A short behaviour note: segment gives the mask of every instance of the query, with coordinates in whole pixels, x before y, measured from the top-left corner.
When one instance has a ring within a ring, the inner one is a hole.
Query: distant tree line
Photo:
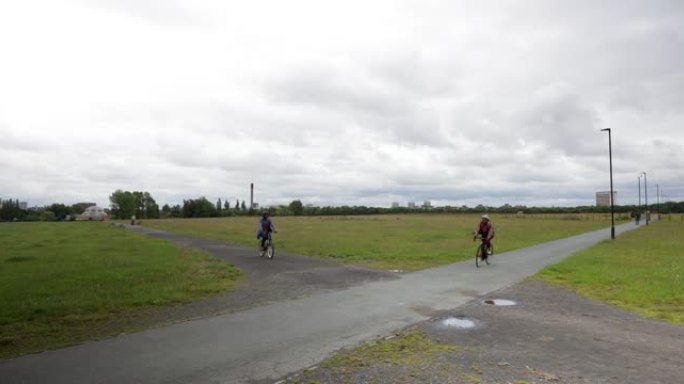
[[[609,213],[611,207],[601,206],[555,207],[533,207],[505,204],[499,207],[480,205],[473,207],[462,206],[458,207],[449,206],[428,208],[420,207],[413,208],[405,207],[386,208],[362,206],[330,206],[322,207],[304,206],[300,200],[293,200],[290,204],[258,209],[250,209],[244,200],[236,200],[233,204],[228,200],[219,199],[213,203],[204,197],[184,200],[182,205],[164,205],[160,208],[149,192],[116,190],[109,196],[110,208],[106,210],[113,219],[127,220],[134,216],[139,219],[174,218],[196,218],[258,215],[264,210],[268,210],[272,214],[280,216],[327,216],[424,213],[462,213],[466,214],[485,213],[514,214],[521,212],[526,214]],[[0,221],[47,221],[74,220],[76,216],[82,214],[91,203],[83,203],[68,205],[55,203],[45,207],[37,207],[22,209],[18,199],[0,199]],[[622,205],[614,207],[616,213],[629,213],[638,210],[642,211],[648,210],[665,214],[673,213],[677,214],[684,213],[684,202],[666,202],[661,204],[649,204],[648,206]]]
[[[243,201],[241,209],[230,209],[226,207],[222,210],[211,211],[207,201],[200,203],[196,200],[186,200],[183,207],[163,208],[172,212],[164,217],[210,217],[240,215],[250,215],[257,214],[263,210],[268,210],[272,214],[280,216],[330,216],[353,215],[432,213],[451,213],[474,214],[485,213],[516,214],[520,212],[527,214],[551,214],[610,213],[610,206],[545,207],[514,206],[507,204],[498,207],[481,205],[470,207],[465,206],[455,207],[450,206],[425,208],[421,207],[412,208],[406,207],[387,208],[362,206],[328,206],[322,207],[304,206],[300,200],[294,200],[288,205],[281,205],[259,210],[247,210]],[[623,205],[614,207],[615,213],[626,213],[649,210],[653,212],[658,211],[663,214],[674,213],[684,213],[684,202],[668,202],[657,205],[652,203],[647,206]],[[186,209],[187,205],[195,206],[195,204],[205,206],[205,209]]]
[[[248,209],[245,201],[236,200],[234,206],[227,200],[223,201],[219,198],[214,204],[205,197],[199,197],[201,198],[183,200],[183,204],[171,206],[165,203],[161,210],[161,218],[190,218],[213,217],[241,216],[244,215],[253,215],[258,211],[253,209]]]
[[[110,213],[114,219],[128,219],[134,216],[139,219],[172,218],[192,218],[238,216],[243,215],[252,215],[258,212],[257,210],[248,208],[245,201],[236,200],[233,206],[228,200],[223,201],[220,197],[214,204],[205,197],[184,200],[182,205],[178,204],[174,205],[164,204],[160,209],[152,196],[147,192],[134,192],[117,190],[110,197],[110,204],[111,208]]]
[[[271,213],[281,216],[330,216],[353,215],[371,215],[380,214],[451,213],[474,214],[486,213],[515,214],[521,212],[527,214],[553,214],[610,213],[610,207],[600,206],[552,207],[542,207],[514,206],[507,204],[498,207],[492,206],[478,205],[474,207],[463,206],[457,207],[448,206],[427,208],[423,207],[412,208],[408,207],[395,207],[391,208],[360,206],[327,206],[323,207],[303,206],[300,200],[296,200],[287,205],[282,205],[270,208]],[[668,202],[657,205],[652,203],[647,207],[643,206],[639,207],[631,205],[614,206],[615,213],[628,213],[640,210],[641,211],[650,210],[654,212],[658,211],[663,214],[674,213],[684,213],[684,202]]]
[[[0,199],[0,221],[55,221],[74,220],[76,215],[82,214],[91,203],[78,203],[69,206],[67,205],[55,203],[45,207],[34,207],[22,209],[18,200],[9,199],[5,200]]]

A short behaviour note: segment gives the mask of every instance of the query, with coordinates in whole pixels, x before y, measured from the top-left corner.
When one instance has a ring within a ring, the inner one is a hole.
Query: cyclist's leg
[[[475,261],[476,267],[480,268],[480,263],[485,261],[484,260],[485,255],[484,257],[485,252],[483,243],[480,238],[480,241],[476,248]]]
[[[480,247],[481,249],[480,253],[481,255],[481,259],[484,261],[488,256],[488,248],[486,242],[487,241],[483,238],[481,241]]]

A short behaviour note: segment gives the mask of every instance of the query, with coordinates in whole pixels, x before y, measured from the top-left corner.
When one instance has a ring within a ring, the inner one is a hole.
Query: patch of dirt
[[[442,313],[416,326],[434,343],[457,346],[455,350],[439,352],[409,365],[392,364],[390,357],[352,366],[324,363],[312,370],[306,370],[281,379],[283,383],[378,383],[483,383],[569,383],[573,384],[620,383],[683,383],[682,368],[684,364],[684,327],[655,320],[646,319],[613,306],[584,298],[567,289],[550,286],[539,280],[530,280],[478,299],[452,311]],[[441,321],[450,317],[472,320],[477,326],[471,328],[446,327]],[[518,305],[500,306],[485,304],[484,299],[502,299],[514,301]],[[340,353],[355,355],[356,351],[351,350]],[[399,334],[413,333],[412,327]],[[392,343],[391,339],[382,342]]]

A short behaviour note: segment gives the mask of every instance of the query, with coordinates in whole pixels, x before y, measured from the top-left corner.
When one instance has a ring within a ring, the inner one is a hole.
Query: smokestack
[[[252,182],[250,185],[250,209],[253,209],[254,188],[254,184]]]

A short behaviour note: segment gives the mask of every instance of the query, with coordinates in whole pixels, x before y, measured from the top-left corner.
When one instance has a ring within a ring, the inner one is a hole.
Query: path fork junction
[[[476,269],[473,260],[402,275],[398,278],[367,283],[339,290],[314,294],[300,299],[282,301],[234,313],[194,320],[47,352],[0,360],[0,381],[4,384],[151,383],[247,383],[259,380],[275,379],[318,363],[336,351],[428,319],[441,311],[454,309],[478,297],[516,283],[545,267],[558,262],[570,255],[610,238],[610,228],[496,255],[491,265]],[[633,223],[616,226],[616,235],[638,227]]]

